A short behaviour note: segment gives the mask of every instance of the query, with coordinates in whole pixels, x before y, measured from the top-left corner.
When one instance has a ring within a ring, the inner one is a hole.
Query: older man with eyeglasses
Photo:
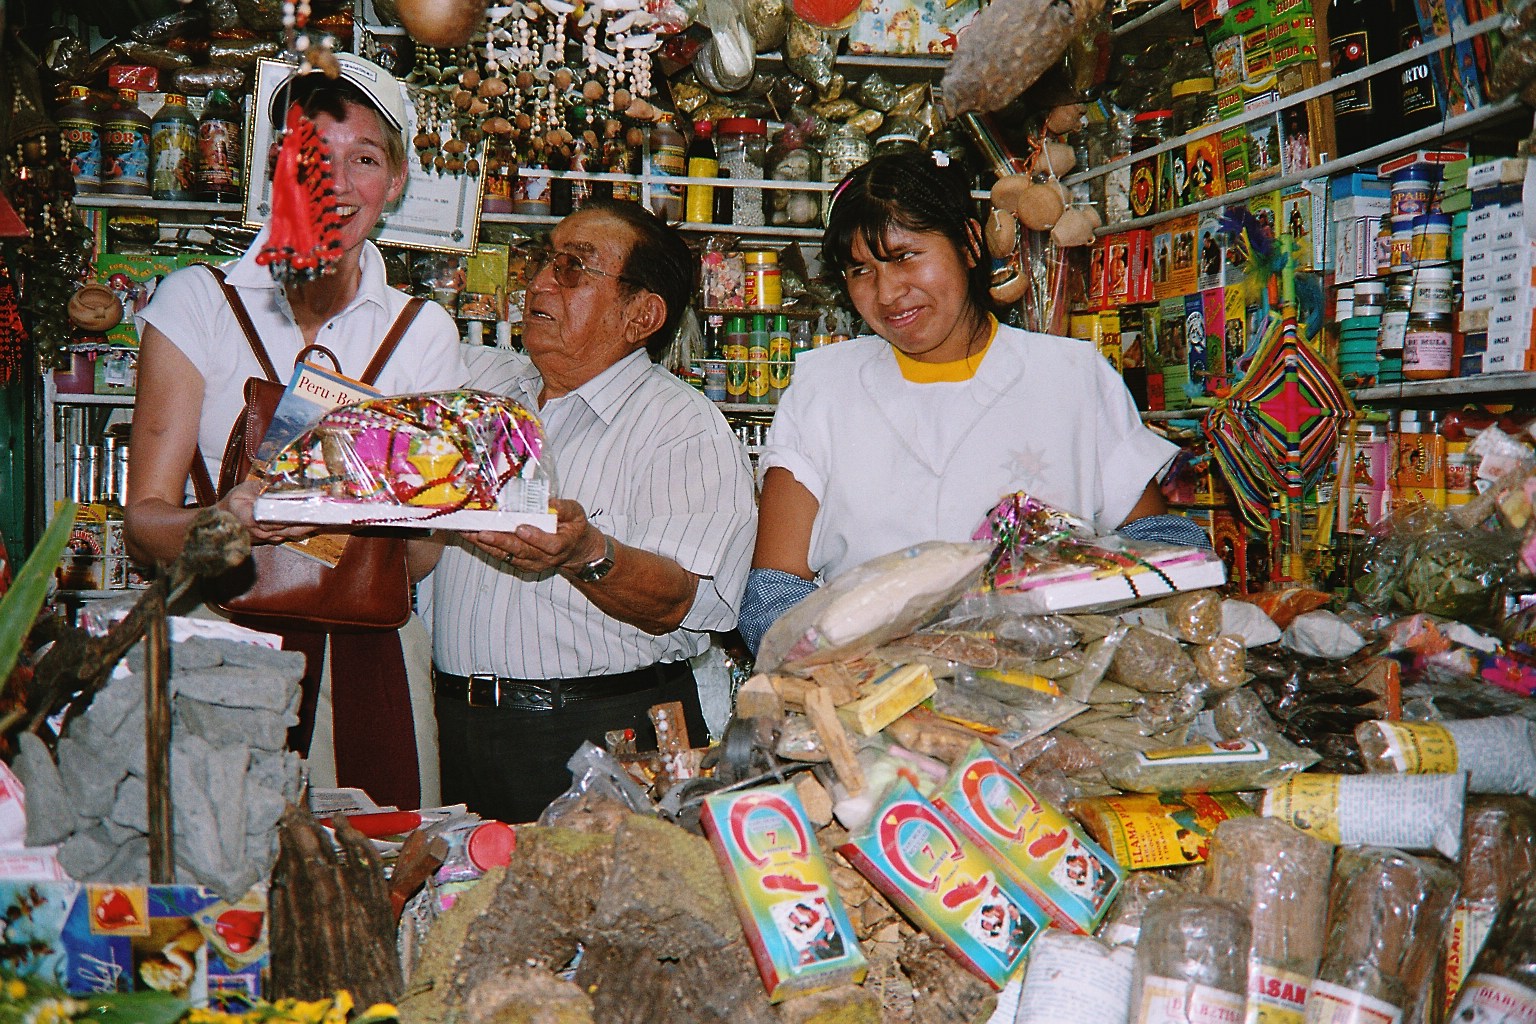
[[[648,708],[681,700],[690,736],[701,743],[707,735],[689,660],[709,646],[709,632],[733,629],[745,584],[755,528],[753,485],[745,452],[714,405],[657,364],[670,345],[692,292],[695,261],[678,232],[635,203],[597,202],[564,219],[529,257],[523,338],[526,354],[509,360],[485,355],[472,386],[512,396],[539,411],[554,459],[557,529],[467,534],[447,545],[433,582],[434,659],[444,801],[466,803],[479,814],[512,822],[531,821],[571,783],[566,761],[585,739],[602,745],[611,730],[633,730],[640,750],[656,746]]]

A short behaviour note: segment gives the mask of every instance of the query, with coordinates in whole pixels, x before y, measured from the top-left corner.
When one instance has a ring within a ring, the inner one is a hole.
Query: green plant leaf
[[[15,575],[11,587],[0,600],[0,687],[9,679],[25,640],[47,595],[49,582],[67,545],[76,516],[76,505],[72,502],[65,502],[60,505],[37,547]]]
[[[191,1007],[190,1002],[156,990],[129,993],[108,993],[72,997],[86,1004],[86,1011],[76,1016],[75,1020],[88,1021],[92,1024],[175,1024]]]

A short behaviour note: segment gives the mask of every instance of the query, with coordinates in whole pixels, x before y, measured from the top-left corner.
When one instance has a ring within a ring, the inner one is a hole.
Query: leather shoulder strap
[[[389,331],[382,341],[360,379],[363,384],[373,385],[398,346],[404,335],[416,318],[426,301],[421,298],[412,297],[394,321]]]
[[[214,484],[208,472],[203,454],[199,445],[194,448],[191,476],[195,497],[198,507],[204,507],[214,505],[218,500]]]
[[[246,307],[235,288],[229,284],[223,272],[219,268],[203,264],[212,273],[223,291],[240,327],[245,335],[249,346],[267,378],[276,383],[282,383],[256,330]]]

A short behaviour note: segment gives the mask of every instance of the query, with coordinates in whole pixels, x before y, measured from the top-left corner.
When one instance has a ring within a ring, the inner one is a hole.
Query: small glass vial
[[[1408,275],[1395,275],[1389,285],[1386,303],[1381,316],[1378,338],[1378,356],[1392,358],[1402,351],[1409,320],[1413,288]]]

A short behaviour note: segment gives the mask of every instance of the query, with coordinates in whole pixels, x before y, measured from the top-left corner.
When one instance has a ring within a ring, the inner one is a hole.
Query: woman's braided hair
[[[873,158],[844,177],[832,194],[832,203],[822,247],[822,264],[846,291],[846,269],[853,264],[852,245],[860,237],[877,261],[887,258],[886,234],[894,227],[914,232],[940,233],[952,243],[958,259],[964,261],[969,253],[975,264],[968,272],[968,293],[973,314],[979,318],[991,312],[994,306],[989,293],[991,268],[976,227],[976,210],[964,173],[956,166],[940,166],[931,154],[920,151],[907,151]]]

